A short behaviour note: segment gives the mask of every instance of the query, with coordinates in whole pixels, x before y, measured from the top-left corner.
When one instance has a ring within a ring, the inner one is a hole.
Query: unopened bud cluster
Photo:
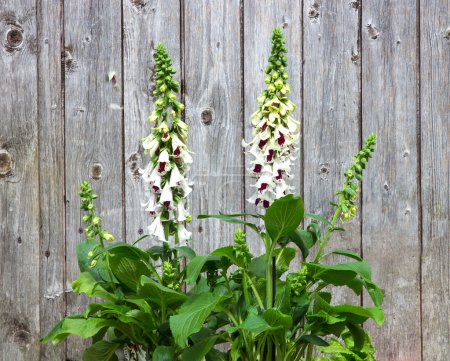
[[[249,148],[248,152],[254,156],[249,172],[256,178],[255,192],[248,201],[260,207],[267,208],[272,202],[288,193],[293,188],[287,184],[286,180],[292,178],[291,167],[294,157],[295,146],[298,141],[300,123],[293,118],[292,114],[295,110],[295,106],[286,96],[290,91],[290,86],[287,82],[288,76],[286,72],[287,63],[285,41],[281,30],[277,28],[273,32],[271,53],[268,65],[265,70],[267,89],[261,93],[257,100],[259,104],[259,108],[251,117],[254,139],[249,143],[242,142],[244,146]]]
[[[308,270],[307,268],[304,264],[301,269],[296,273],[294,273],[289,275],[289,279],[291,286],[291,290],[292,294],[299,297],[305,288],[309,280],[308,275]]]
[[[343,189],[335,194],[342,196],[341,199],[340,205],[342,213],[341,214],[343,220],[348,221],[356,215],[357,208],[356,203],[359,188],[356,181],[362,181],[362,173],[366,166],[368,159],[371,158],[375,149],[376,141],[375,135],[372,132],[365,141],[364,148],[359,151],[354,158],[354,162],[345,173],[346,181]]]
[[[172,62],[163,44],[158,44],[155,55],[156,69],[156,88],[153,93],[155,97],[159,97],[155,103],[155,109],[149,117],[149,121],[152,126],[152,131],[150,135],[143,139],[143,147],[146,153],[150,155],[150,163],[141,171],[147,198],[143,204],[152,221],[149,227],[149,234],[162,241],[168,242],[170,237],[175,237],[175,243],[185,243],[192,234],[186,230],[185,223],[190,221],[191,217],[187,211],[186,198],[192,190],[185,176],[192,162],[192,158],[187,148],[188,125],[181,119],[181,113],[185,106],[176,100],[179,89],[179,83],[172,78],[176,71],[172,68]]]
[[[233,247],[237,259],[239,264],[244,268],[248,266],[251,260],[251,255],[248,246],[247,247],[246,237],[245,233],[240,229],[238,228],[235,233],[234,240],[235,245]]]
[[[163,269],[162,280],[164,285],[169,288],[178,291],[180,290],[180,284],[178,281],[178,277],[176,269],[173,267],[172,263],[165,261],[163,264]]]

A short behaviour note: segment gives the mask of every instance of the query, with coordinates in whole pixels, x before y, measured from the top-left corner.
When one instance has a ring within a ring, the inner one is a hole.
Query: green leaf
[[[93,275],[88,272],[82,272],[75,281],[72,282],[73,292],[78,294],[85,293],[89,298],[96,297],[110,301],[115,301],[116,297],[112,294],[108,292],[102,287],[100,282],[97,282]]]
[[[333,312],[346,315],[347,319],[352,322],[352,316],[358,316],[355,323],[361,323],[365,321],[359,322],[359,320],[364,319],[372,318],[378,325],[382,325],[384,322],[384,314],[382,310],[376,307],[370,308],[366,308],[358,306],[350,305],[339,305],[337,306],[333,306]]]
[[[332,252],[333,254],[342,255],[351,258],[352,258],[358,261],[363,261],[363,260],[359,254],[356,254],[356,253],[349,250],[341,250],[337,249],[339,250],[335,250]]]
[[[67,317],[58,323],[48,335],[41,339],[41,343],[47,343],[51,341],[53,345],[57,345],[66,339],[71,334],[77,335],[83,338],[89,338],[95,335],[105,327],[111,327],[116,325],[116,321],[99,318],[85,318],[80,315],[75,315]]]
[[[276,242],[281,238],[287,236],[297,228],[303,219],[304,210],[303,203],[300,197],[290,194],[274,201],[266,211],[264,218],[265,227],[272,240]]]
[[[239,329],[242,329],[253,333],[255,337],[260,334],[267,331],[271,330],[272,328],[267,322],[264,318],[255,314],[251,313],[250,312],[248,316],[245,320],[239,327]]]
[[[218,256],[220,256],[228,258],[233,264],[238,265],[238,261],[236,258],[235,251],[233,246],[226,246],[218,249],[217,249],[211,253],[211,255]]]
[[[186,283],[191,285],[196,283],[196,281],[202,270],[202,269],[209,257],[210,256],[197,256],[190,260],[191,261],[187,264],[186,271]]]
[[[295,257],[296,253],[295,249],[286,247],[281,247],[283,248],[278,248],[274,250],[274,254],[273,255],[276,259],[276,272],[278,277],[279,277],[290,269],[289,268],[291,262]]]
[[[189,260],[193,259],[196,255],[195,251],[190,247],[186,246],[181,246],[177,247],[173,247],[179,252],[179,256],[184,257],[185,257]]]
[[[298,340],[299,343],[303,343],[312,344],[318,346],[329,346],[328,342],[327,342],[321,338],[315,335],[309,334],[311,335],[305,335],[301,336]]]
[[[157,346],[154,352],[153,351],[152,361],[173,361],[175,358],[175,352],[173,347],[169,346]]]
[[[215,344],[215,343],[219,336],[209,337],[204,339],[188,348],[183,351],[181,355],[181,361],[202,361],[205,356],[211,349]]]
[[[77,258],[80,272],[88,272],[93,276],[96,281],[114,282],[115,280],[111,278],[111,276],[102,257],[97,258],[97,263],[95,267],[91,268],[90,266],[93,259],[87,256],[91,251],[95,254],[99,252],[99,249],[102,250],[100,243],[96,241],[85,241],[87,242],[82,242],[77,245]]]
[[[256,218],[263,218],[263,216],[259,214],[249,213],[240,213],[230,214],[226,214],[222,212],[219,212],[220,216],[221,215],[232,217],[237,217],[250,216]]]
[[[354,348],[357,350],[361,350],[363,347],[365,342],[366,336],[366,332],[359,325],[355,325],[351,323],[350,323],[346,325],[352,335],[354,343]]]
[[[98,341],[84,351],[83,356],[83,361],[109,361],[118,360],[117,356],[114,352],[119,348],[120,344],[106,341]]]
[[[147,299],[147,301],[152,303],[160,307],[165,306],[176,307],[185,301],[189,298],[184,294],[176,291],[164,286],[150,278],[144,275],[140,279],[140,283],[138,289],[138,295]]]
[[[276,309],[267,309],[262,315],[263,319],[272,327],[281,327],[287,329],[291,328],[293,323],[292,317],[289,315],[283,313]]]
[[[143,275],[150,277],[151,272],[147,266],[139,259],[134,259],[119,255],[109,254],[108,256],[111,269],[115,277],[123,284],[132,290],[137,290],[140,278]]]
[[[313,236],[311,232],[298,228],[286,237],[297,246],[298,246],[302,254],[303,260],[307,258],[309,254],[309,250],[313,247],[316,242],[316,238],[314,237]]]
[[[327,219],[321,216],[313,214],[308,213],[304,213],[304,218],[307,218],[312,219],[327,225],[330,226],[333,224]]]
[[[202,293],[204,294],[195,295],[182,305],[177,314],[170,317],[170,328],[177,344],[181,347],[185,347],[187,344],[187,340],[189,336],[199,331],[207,318],[219,303],[224,299],[223,295],[208,293]]]

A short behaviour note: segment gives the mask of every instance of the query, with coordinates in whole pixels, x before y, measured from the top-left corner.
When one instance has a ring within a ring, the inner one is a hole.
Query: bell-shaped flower
[[[165,241],[166,241],[165,237],[164,228],[163,224],[162,224],[160,216],[157,216],[148,228],[149,234],[155,236],[158,240]]]
[[[165,150],[161,152],[159,156],[158,163],[157,171],[160,175],[164,175],[165,174],[170,170],[169,155],[167,151]]]
[[[177,204],[177,208],[176,212],[177,214],[177,220],[178,222],[182,222],[186,221],[188,216],[189,216],[189,213],[186,211],[184,199],[183,201],[181,201]]]
[[[186,243],[187,241],[191,239],[191,232],[188,231],[185,227],[183,223],[179,223],[178,226],[178,231],[177,236],[178,234],[178,240],[181,245],[187,244]]]
[[[171,187],[170,189],[170,184],[167,182],[164,187],[161,193],[160,202],[166,209],[171,209],[173,201],[173,195]]]

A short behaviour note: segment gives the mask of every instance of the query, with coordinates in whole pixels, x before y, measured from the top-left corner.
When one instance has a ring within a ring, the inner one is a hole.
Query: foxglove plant
[[[288,185],[287,180],[293,177],[291,173],[291,166],[295,158],[295,145],[298,141],[300,123],[293,118],[292,114],[295,110],[295,106],[286,96],[290,91],[290,86],[287,81],[288,76],[285,70],[287,63],[285,42],[284,37],[280,29],[276,28],[273,33],[272,40],[272,48],[268,65],[265,70],[267,89],[263,91],[257,99],[259,106],[258,110],[251,116],[254,137],[250,143],[243,142],[244,147],[249,148],[248,152],[255,158],[251,163],[249,171],[256,179],[255,190],[249,201],[260,208],[268,208],[273,201],[291,192],[292,187]]]
[[[193,160],[187,148],[187,124],[180,118],[184,105],[176,100],[176,95],[179,90],[179,83],[172,78],[176,71],[172,68],[172,62],[163,44],[159,43],[155,54],[156,70],[156,87],[152,95],[158,98],[155,104],[155,108],[148,119],[152,127],[152,132],[144,138],[142,144],[146,153],[150,155],[150,160],[147,166],[141,171],[146,193],[146,200],[142,203],[152,220],[148,229],[150,234],[161,241],[168,242],[172,236],[175,240],[175,244],[183,244],[190,239],[191,233],[185,229],[185,223],[190,221],[191,217],[186,208],[186,198],[192,190],[185,176]]]

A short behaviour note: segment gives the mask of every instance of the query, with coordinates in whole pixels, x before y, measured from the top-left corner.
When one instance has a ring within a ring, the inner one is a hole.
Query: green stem
[[[251,288],[261,310],[265,310],[265,308],[260,295],[255,286],[249,275],[245,272],[244,274],[247,278],[247,280]]]

